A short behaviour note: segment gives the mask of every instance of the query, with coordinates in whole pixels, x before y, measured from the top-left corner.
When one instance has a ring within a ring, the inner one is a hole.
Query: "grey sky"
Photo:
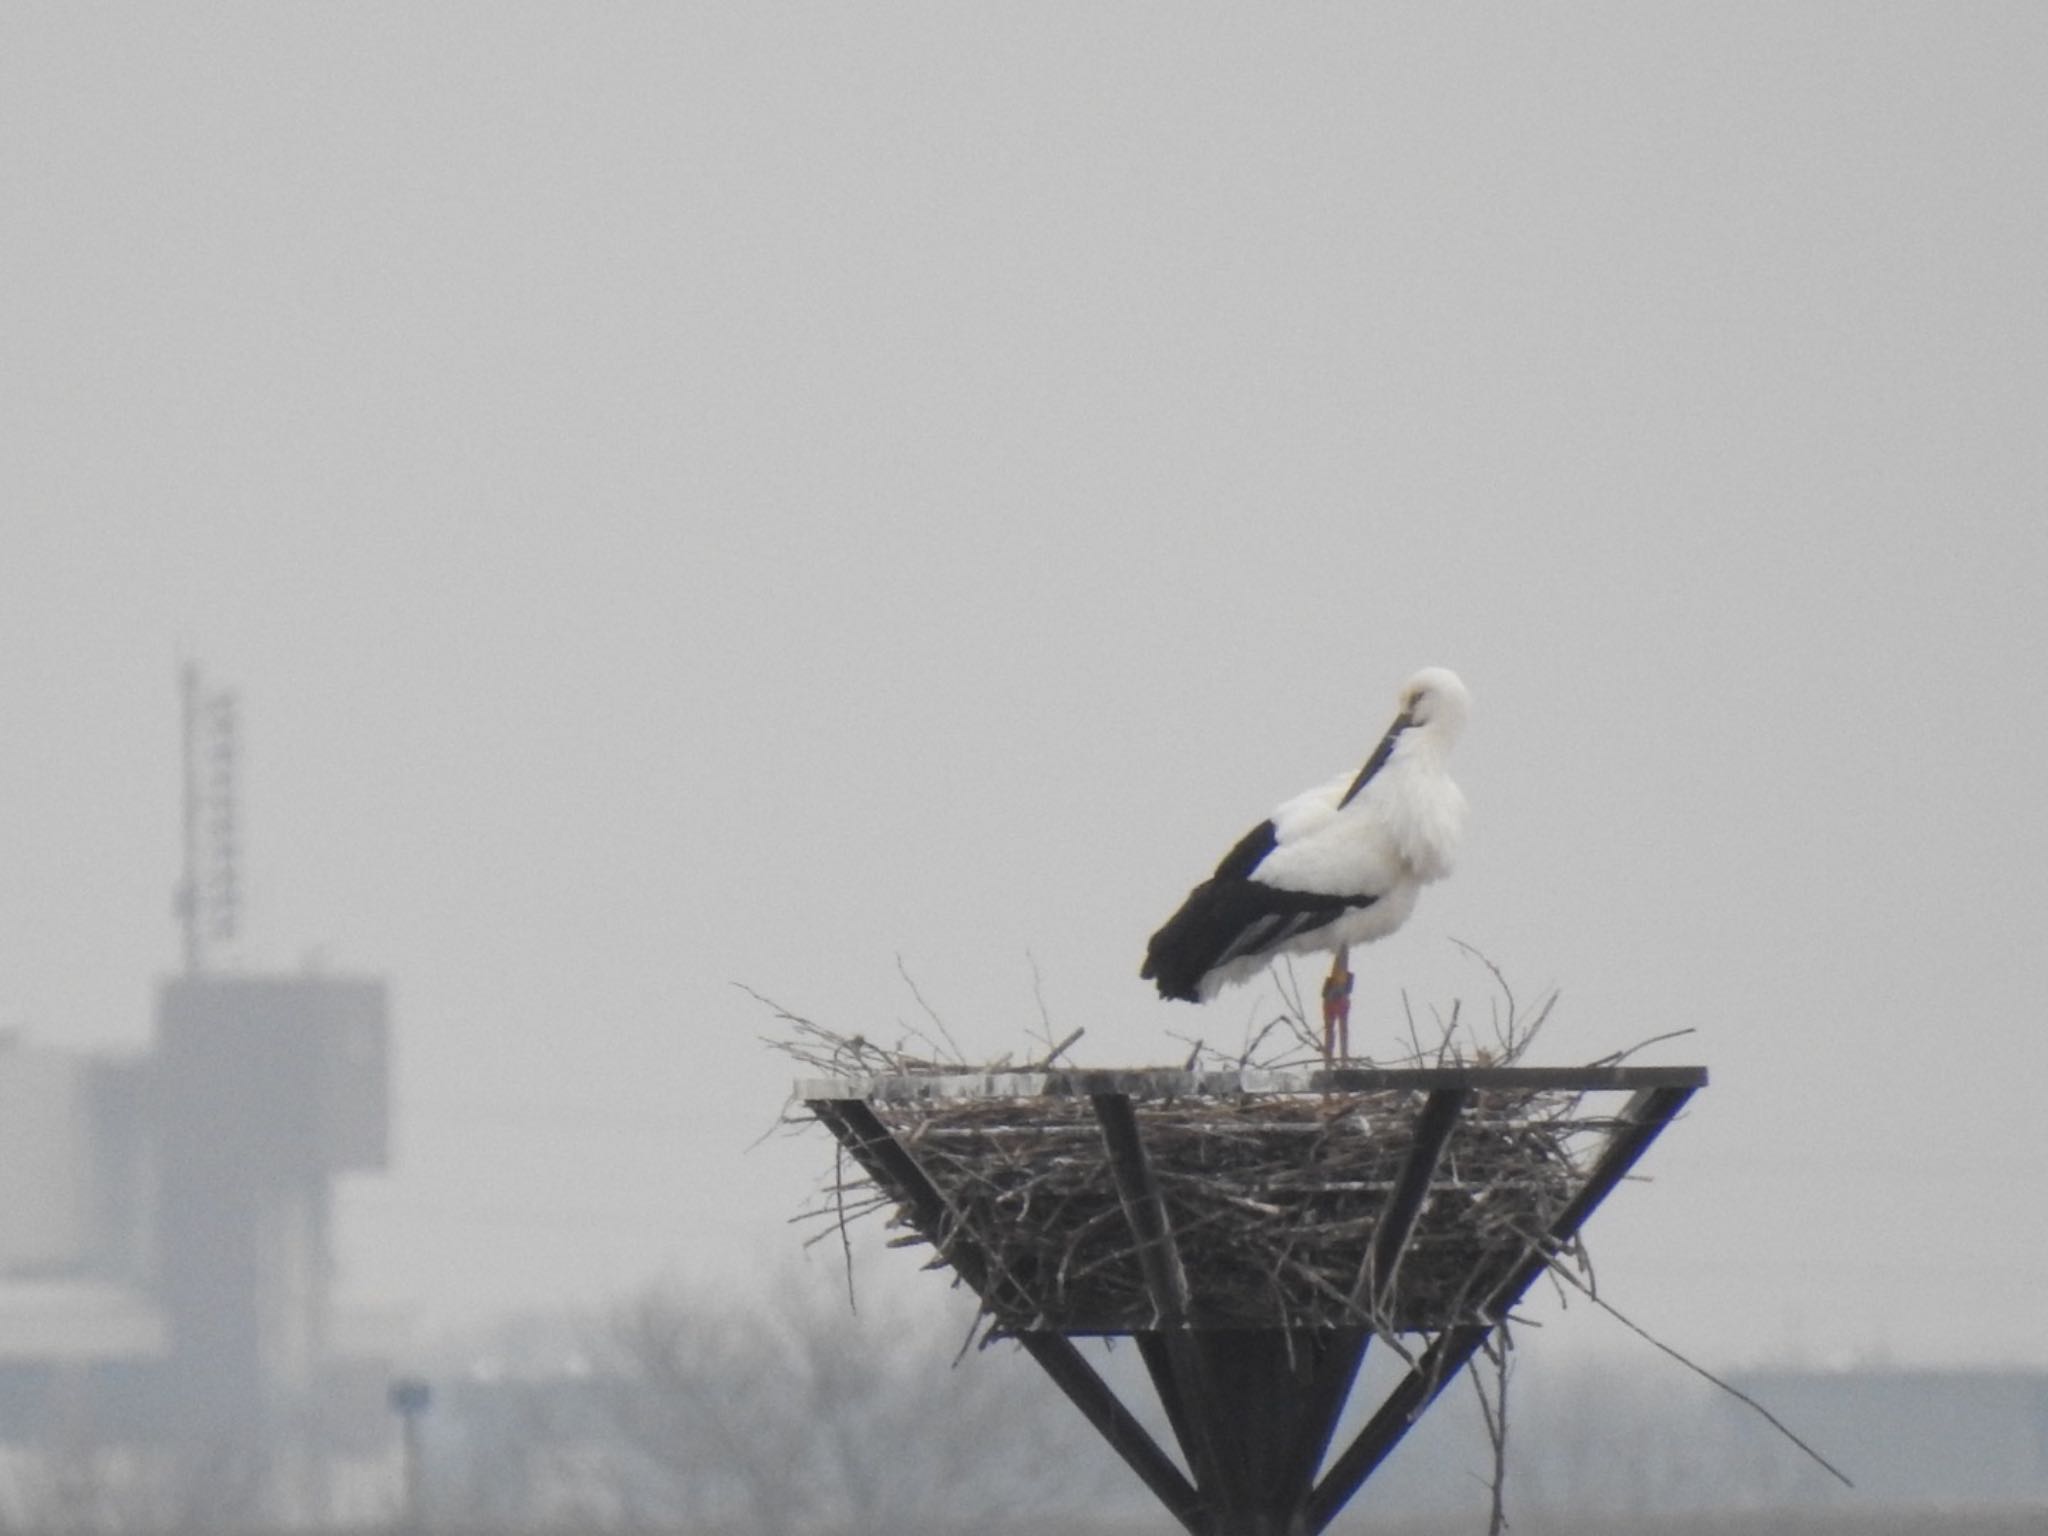
[[[913,1016],[896,953],[971,1048],[1010,1049],[1036,1017],[1028,950],[1092,1063],[1177,1060],[1169,1030],[1237,1040],[1255,1000],[1163,1005],[1135,977],[1145,937],[1233,838],[1280,798],[1362,759],[1416,666],[1457,667],[1476,699],[1456,768],[1474,808],[1467,860],[1403,933],[1361,956],[1355,1039],[1391,1047],[1400,998],[1480,994],[1450,935],[1481,945],[1523,989],[1565,988],[1546,1059],[1573,1061],[1691,1025],[1650,1059],[1706,1061],[1716,1083],[1591,1232],[1616,1299],[1702,1353],[2048,1360],[2040,998],[2048,993],[2043,590],[2048,546],[2048,16],[2027,5],[1460,8],[1323,7],[6,8],[0,41],[0,1016],[57,1043],[139,1042],[153,977],[175,962],[175,665],[182,647],[245,698],[252,962],[389,973],[400,1027],[400,1170],[343,1197],[344,1286],[437,1317],[614,1295],[666,1267],[726,1281],[793,1242],[780,1223],[830,1157],[820,1140],[749,1151],[790,1078],[734,979],[850,1031]]]

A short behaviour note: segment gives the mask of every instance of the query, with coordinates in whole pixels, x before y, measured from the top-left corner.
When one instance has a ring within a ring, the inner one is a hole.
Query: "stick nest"
[[[1187,1281],[1192,1325],[1213,1328],[1373,1328],[1382,1332],[1432,1331],[1476,1318],[1479,1304],[1521,1256],[1530,1237],[1546,1230],[1577,1187],[1573,1141],[1602,1124],[1579,1114],[1576,1095],[1552,1091],[1475,1095],[1445,1148],[1421,1212],[1389,1283],[1370,1295],[1359,1283],[1374,1232],[1411,1151],[1424,1094],[1392,1090],[1342,1095],[1264,1094],[1133,1103],[1140,1135]],[[946,1199],[945,1230],[921,1230],[905,1204],[848,1165],[837,1199],[859,1206],[893,1206],[892,1224],[932,1247],[940,1264],[964,1236],[987,1260],[983,1302],[996,1331],[1130,1332],[1158,1326],[1158,1317],[1095,1116],[1086,1097],[876,1103],[871,1106]]]
[[[1473,1094],[1444,1148],[1420,1212],[1390,1274],[1363,1284],[1361,1270],[1415,1141],[1426,1093],[1402,1088],[1347,1093],[1230,1092],[1133,1096],[1139,1136],[1186,1281],[1191,1325],[1208,1328],[1368,1328],[1387,1335],[1499,1320],[1480,1316],[1487,1297],[1560,1213],[1580,1185],[1582,1157],[1614,1124],[1566,1089],[1488,1090]],[[813,1211],[850,1251],[849,1222],[884,1213],[899,1245],[931,1245],[931,1267],[950,1267],[963,1247],[975,1250],[988,1332],[1124,1333],[1161,1324],[1094,1107],[1086,1096],[910,1097],[892,1092],[868,1104],[943,1197],[945,1215],[933,1230],[899,1191],[881,1185],[841,1150],[836,1176]],[[821,1076],[907,1079],[1052,1069],[1081,1032],[1056,1042],[1049,1018],[1034,1058],[972,1067],[907,974],[903,977],[932,1027],[913,1031],[915,1050],[837,1033],[759,996],[787,1030],[768,1042]],[[1410,1054],[1385,1066],[1513,1065],[1525,1054],[1557,1002],[1554,992],[1524,1009],[1492,962],[1463,944],[1493,984],[1484,1037],[1458,1003],[1434,1014],[1433,1044],[1410,1015]],[[1282,1070],[1315,1064],[1320,1044],[1288,971],[1279,1013],[1233,1054],[1198,1044],[1185,1065]],[[1576,1240],[1558,1259],[1586,1263]],[[807,1126],[815,1116],[800,1104],[789,1119]],[[1618,1063],[1641,1045],[1598,1062]]]

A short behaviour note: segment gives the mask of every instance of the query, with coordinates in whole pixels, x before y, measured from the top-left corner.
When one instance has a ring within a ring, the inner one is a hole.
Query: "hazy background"
[[[1012,1049],[1045,1004],[1092,1065],[1178,1061],[1190,1033],[1237,1041],[1257,1000],[1163,1005],[1134,974],[1147,933],[1274,800],[1361,760],[1416,666],[1456,666],[1477,702],[1456,766],[1475,810],[1467,860],[1403,933],[1362,957],[1355,1037],[1391,1048],[1404,984],[1421,1000],[1483,990],[1448,938],[1480,944],[1524,990],[1565,989],[1543,1060],[1577,1062],[1671,1028],[1699,1030],[1645,1059],[1706,1062],[1715,1082],[1590,1231],[1609,1294],[1704,1359],[2047,1362],[2043,995],[2048,992],[2043,585],[2048,559],[2048,17],[2031,5],[1576,7],[23,7],[0,10],[0,1016],[53,1044],[138,1045],[175,946],[177,660],[193,655],[244,698],[250,964],[388,973],[398,1029],[398,1168],[342,1196],[342,1287],[444,1326],[514,1308],[587,1305],[665,1274],[728,1288],[795,1247],[784,1222],[830,1163],[822,1137],[762,1144],[791,1078],[736,979],[849,1032],[916,1018],[897,954],[970,1051]],[[1593,1318],[1584,1348],[1639,1348]]]

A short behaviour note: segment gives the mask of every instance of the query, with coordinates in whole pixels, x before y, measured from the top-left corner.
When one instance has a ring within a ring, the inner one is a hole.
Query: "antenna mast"
[[[238,935],[239,921],[237,765],[239,747],[236,698],[230,690],[206,692],[197,663],[188,661],[181,667],[182,869],[173,906],[180,923],[185,973],[197,974],[205,969],[209,941],[228,943]]]

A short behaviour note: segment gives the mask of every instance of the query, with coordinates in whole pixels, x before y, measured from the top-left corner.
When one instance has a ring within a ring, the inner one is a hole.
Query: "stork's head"
[[[1400,698],[1402,716],[1410,729],[1424,731],[1435,738],[1441,748],[1448,748],[1461,734],[1469,715],[1470,695],[1459,677],[1447,668],[1431,667],[1417,672],[1403,688]]]

